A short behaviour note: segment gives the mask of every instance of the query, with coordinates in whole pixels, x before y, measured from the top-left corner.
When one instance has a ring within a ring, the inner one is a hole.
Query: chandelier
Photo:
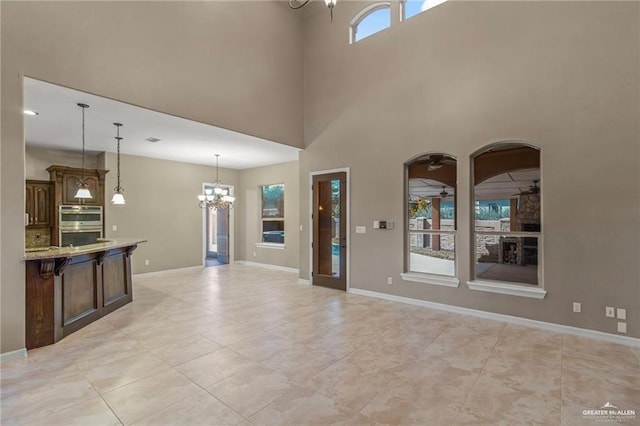
[[[219,154],[215,154],[216,160],[216,179],[213,185],[213,188],[205,188],[205,193],[197,196],[200,208],[209,208],[215,210],[232,208],[235,200],[235,197],[229,195],[228,189],[222,187],[222,184],[219,179],[219,168],[218,166]]]
[[[291,9],[299,9],[307,5],[310,1],[311,0],[289,0],[288,4]],[[333,9],[335,6],[337,0],[324,0],[326,4],[330,11],[330,17],[331,23],[333,20]]]

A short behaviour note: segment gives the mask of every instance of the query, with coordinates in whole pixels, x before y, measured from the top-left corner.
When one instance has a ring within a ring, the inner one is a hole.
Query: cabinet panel
[[[34,201],[35,210],[34,215],[35,221],[34,225],[51,226],[52,205],[51,200],[51,187],[49,184],[43,185],[37,184],[39,185],[34,185]]]
[[[25,211],[28,216],[28,222],[27,226],[50,227],[52,224],[52,211],[53,207],[52,200],[52,183],[45,181],[27,181],[25,187]]]
[[[82,173],[66,171],[62,179],[62,197],[61,204],[68,205],[75,205],[79,204],[88,205],[103,205],[104,195],[104,191],[102,183],[98,175],[88,170],[85,176],[89,190],[93,198],[91,199],[82,199],[74,198],[82,178]]]

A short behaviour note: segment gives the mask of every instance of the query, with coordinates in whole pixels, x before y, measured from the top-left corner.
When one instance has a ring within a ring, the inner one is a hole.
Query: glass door
[[[346,172],[340,172],[313,176],[313,213],[312,217],[313,227],[313,269],[312,274],[313,284],[346,291]]]

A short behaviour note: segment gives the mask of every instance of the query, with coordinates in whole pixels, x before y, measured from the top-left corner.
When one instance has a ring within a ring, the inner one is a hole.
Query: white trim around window
[[[532,298],[538,299],[542,299],[546,296],[546,292],[543,288],[536,286],[524,284],[523,285],[500,282],[472,280],[467,282],[468,287],[473,290],[509,295]]]
[[[432,285],[448,287],[455,288],[459,287],[459,281],[456,277],[452,277],[441,275],[428,274],[422,273],[409,272],[407,273],[401,273],[401,278],[405,281],[414,282]]]
[[[256,248],[276,249],[283,250],[286,248],[285,244],[275,243],[267,243],[260,242],[256,243]]]

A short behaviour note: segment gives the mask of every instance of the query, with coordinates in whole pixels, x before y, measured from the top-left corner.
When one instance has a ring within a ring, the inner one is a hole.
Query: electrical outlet
[[[150,262],[149,259],[145,259],[144,264],[146,265],[144,266],[149,266]]]
[[[391,285],[393,282],[393,281],[392,277],[387,277],[387,284]]]
[[[302,231],[303,231],[303,225],[299,225],[299,230]]]
[[[254,250],[253,255],[253,257],[256,257],[256,253]]]
[[[115,231],[113,232],[117,231],[117,225],[112,225],[112,231]]]
[[[619,333],[623,333],[626,334],[627,332],[627,326],[626,322],[618,322],[617,325],[617,330]]]
[[[626,318],[626,309],[621,308],[617,308],[617,318],[620,319],[625,320]]]
[[[615,316],[615,309],[616,308],[607,306],[605,309],[605,316],[610,318],[614,318]]]
[[[581,303],[575,302],[573,304],[573,312],[576,313],[580,313],[581,311]]]

